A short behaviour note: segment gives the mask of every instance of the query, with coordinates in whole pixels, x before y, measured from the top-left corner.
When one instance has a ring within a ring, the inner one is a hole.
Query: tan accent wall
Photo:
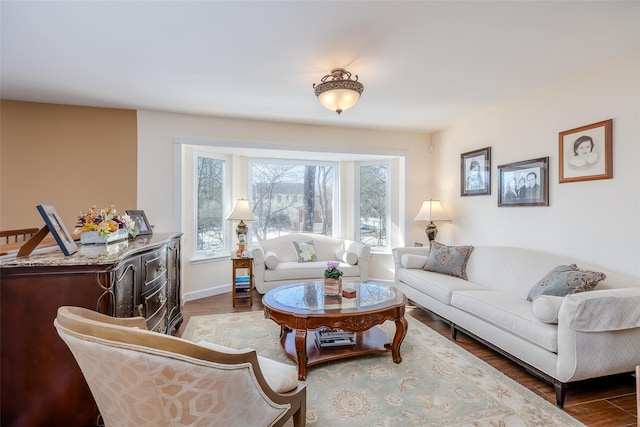
[[[37,204],[52,204],[61,217],[67,229],[72,233],[79,212],[93,206],[106,207],[114,203],[118,210],[136,209],[137,191],[137,111],[1,100],[0,105],[0,230],[30,227],[40,227],[44,224],[36,209]]]

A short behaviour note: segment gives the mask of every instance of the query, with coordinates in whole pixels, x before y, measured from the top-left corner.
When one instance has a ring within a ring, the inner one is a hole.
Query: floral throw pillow
[[[432,241],[430,245],[430,250],[427,261],[424,267],[424,270],[435,272],[461,278],[467,280],[466,269],[467,262],[474,248],[473,246],[448,246]]]
[[[295,242],[294,240],[293,244],[295,248],[297,256],[297,262],[312,262],[317,260],[316,250],[313,241],[303,242]]]
[[[598,283],[607,277],[604,273],[585,270],[580,270],[575,263],[570,265],[561,265],[556,267],[548,273],[537,283],[532,287],[527,296],[527,300],[531,301],[540,295],[564,296],[575,293],[589,291],[593,289]]]

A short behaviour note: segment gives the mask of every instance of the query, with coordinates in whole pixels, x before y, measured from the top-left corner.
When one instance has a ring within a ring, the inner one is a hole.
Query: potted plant
[[[342,281],[341,276],[344,275],[342,271],[338,269],[339,263],[340,262],[332,261],[327,262],[327,267],[324,273],[324,291],[325,295],[341,295]]]

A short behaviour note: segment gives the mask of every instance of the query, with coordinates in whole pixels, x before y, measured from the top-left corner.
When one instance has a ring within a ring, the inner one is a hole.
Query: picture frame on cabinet
[[[152,227],[149,223],[146,216],[145,212],[142,210],[126,210],[126,212],[136,224],[138,231],[138,235],[149,235],[153,233]]]
[[[613,178],[612,133],[612,119],[607,120],[565,131],[559,133],[559,182],[563,183]]]
[[[491,147],[486,147],[478,150],[462,153],[460,157],[460,196],[486,195],[490,195],[491,183]]]
[[[548,171],[549,157],[543,157],[498,166],[498,206],[549,206],[549,184]]]
[[[53,236],[58,245],[65,256],[70,256],[79,250],[74,240],[66,228],[55,208],[51,205],[37,205],[36,207],[45,222],[47,229]],[[40,238],[44,237],[47,234],[41,234],[39,231],[35,236],[41,236]]]

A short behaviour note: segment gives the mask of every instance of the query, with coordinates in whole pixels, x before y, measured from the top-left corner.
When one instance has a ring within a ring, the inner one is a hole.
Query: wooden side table
[[[236,307],[236,301],[242,299],[248,299],[250,307],[252,304],[253,278],[253,258],[232,258],[232,268],[233,272],[232,285],[232,295],[233,307]]]

